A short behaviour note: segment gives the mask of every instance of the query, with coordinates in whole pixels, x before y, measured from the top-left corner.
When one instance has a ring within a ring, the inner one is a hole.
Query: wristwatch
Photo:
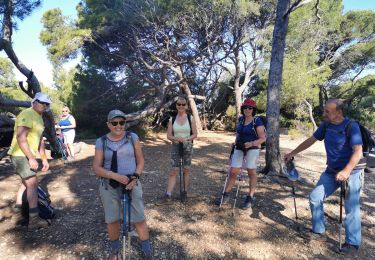
[[[132,177],[133,180],[135,178],[139,179],[140,178],[140,174],[135,172]]]

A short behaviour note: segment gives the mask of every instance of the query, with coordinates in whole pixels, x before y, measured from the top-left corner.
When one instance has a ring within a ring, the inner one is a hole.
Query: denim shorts
[[[184,142],[183,145],[183,168],[190,168],[192,159],[193,151],[193,146],[192,142]],[[173,143],[171,149],[171,159],[172,167],[176,168],[180,167],[180,161],[179,144],[177,143]]]
[[[100,185],[99,190],[100,196],[104,210],[105,216],[105,222],[108,224],[113,223],[121,219],[123,210],[122,206],[123,194],[123,188],[121,185],[115,189],[109,184],[108,179],[100,179]],[[144,210],[144,206],[142,194],[142,185],[139,179],[137,183],[132,190],[131,195],[132,200],[131,203],[131,223],[137,223],[142,221],[145,219]]]
[[[33,176],[36,176],[36,171],[31,170],[30,167],[29,163],[27,158],[23,156],[11,156],[11,160],[13,165],[14,166],[17,173],[22,179],[26,179]]]
[[[235,149],[233,154],[232,157],[231,163],[231,167],[235,168],[239,168],[244,167],[247,169],[256,169],[257,167],[257,159],[259,158],[260,150],[258,149],[251,149],[247,151],[245,158],[244,157],[244,151]]]

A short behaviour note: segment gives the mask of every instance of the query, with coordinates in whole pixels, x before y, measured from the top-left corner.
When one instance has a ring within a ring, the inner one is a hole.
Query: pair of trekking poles
[[[179,172],[180,195],[181,203],[182,203],[186,202],[187,198],[187,195],[185,183],[185,175],[183,171],[183,150],[183,143],[179,141],[178,146],[180,159]]]
[[[219,209],[220,211],[223,203],[226,187],[231,171],[231,165],[233,153],[234,153],[235,146],[233,143],[232,147],[228,161],[228,168],[225,180],[224,185],[221,196],[221,198],[219,206]],[[243,166],[241,166],[240,172],[238,176],[238,179],[236,188],[235,197],[232,207],[232,216],[234,216],[235,212],[236,205],[240,188],[240,184],[244,179],[242,174]]]

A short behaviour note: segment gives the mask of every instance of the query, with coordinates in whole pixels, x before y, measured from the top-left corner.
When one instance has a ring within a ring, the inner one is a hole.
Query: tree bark
[[[289,14],[284,16],[288,10],[290,4],[290,0],[279,0],[277,6],[275,24],[273,34],[271,60],[270,65],[267,95],[267,132],[266,155],[266,172],[280,174],[282,169],[281,160],[279,142],[280,129],[279,128],[280,102],[280,94],[281,88],[283,67],[284,51],[286,43],[286,37],[288,25]]]

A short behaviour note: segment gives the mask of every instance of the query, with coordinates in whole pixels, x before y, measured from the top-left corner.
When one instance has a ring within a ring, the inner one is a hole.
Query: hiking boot
[[[17,226],[17,225],[21,225],[23,221],[22,210],[19,208],[13,208],[12,211],[12,216],[11,220],[13,224]]]
[[[39,217],[39,215],[35,215],[37,216],[30,216],[29,218],[28,231],[34,231],[39,229],[40,228],[44,228],[49,226],[50,225],[48,221]]]
[[[316,233],[312,231],[310,231],[310,239],[313,240],[320,241],[322,242],[327,241],[327,237],[326,233]]]
[[[172,204],[172,200],[170,195],[166,194],[164,194],[163,198],[157,203],[155,204],[158,205],[168,205]]]
[[[154,258],[152,252],[146,253],[143,252],[143,258],[141,259],[150,260],[154,260]]]
[[[230,198],[228,194],[225,194],[221,196],[215,200],[215,204],[218,206],[220,206],[221,203],[221,205],[228,204],[230,199]]]
[[[246,198],[241,206],[241,209],[248,209],[252,207],[252,206],[255,202],[255,197],[252,197],[248,195],[247,194]]]
[[[188,192],[185,191],[181,192],[181,201],[185,203],[186,201],[187,203],[187,193]]]
[[[342,247],[340,251],[340,253],[345,254],[353,254],[358,252],[359,250],[359,246],[353,245],[350,244],[345,242]]]

